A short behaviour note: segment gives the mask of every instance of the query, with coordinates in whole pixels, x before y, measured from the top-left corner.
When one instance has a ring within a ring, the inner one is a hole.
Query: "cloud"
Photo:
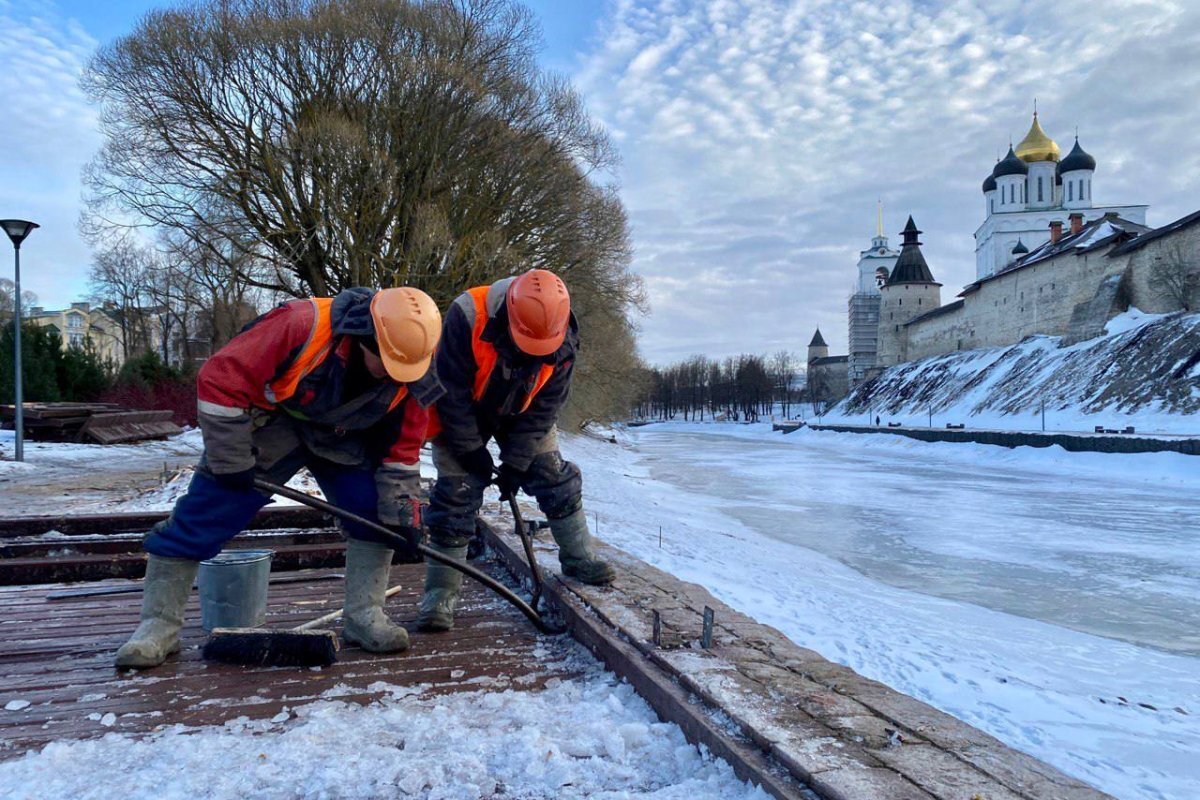
[[[803,348],[818,324],[836,353],[845,351],[845,305],[854,281],[857,256],[874,232],[876,197],[884,201],[886,231],[894,242],[909,212],[924,231],[926,258],[948,294],[974,277],[974,231],[983,220],[982,180],[1008,143],[1024,135],[1035,96],[1047,131],[1067,150],[1076,124],[1083,144],[1098,160],[1097,203],[1151,203],[1151,223],[1162,224],[1195,209],[1200,163],[1200,35],[1200,11],[1193,2],[1114,0],[1083,10],[1071,4],[995,1],[712,0],[694,3],[617,0],[574,76],[592,112],[609,127],[623,152],[622,191],[634,225],[635,269],[646,277],[653,312],[642,324],[641,348],[650,361],[664,362],[701,352],[715,355]]]
[[[62,305],[82,292],[89,253],[76,231],[80,204],[80,170],[100,146],[95,113],[77,85],[80,72],[97,44],[76,21],[64,17],[52,3],[25,0],[18,2],[0,1],[0,93],[5,107],[0,133],[0,216],[31,219],[41,225],[22,249],[22,287],[38,294],[44,304]],[[3,267],[0,274],[9,275],[9,267]]]

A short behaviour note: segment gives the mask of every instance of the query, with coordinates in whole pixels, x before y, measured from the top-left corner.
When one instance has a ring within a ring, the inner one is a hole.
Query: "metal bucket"
[[[269,550],[233,550],[221,552],[212,559],[200,562],[198,581],[202,626],[207,631],[220,627],[256,627],[265,623],[268,592],[268,581],[273,553]]]

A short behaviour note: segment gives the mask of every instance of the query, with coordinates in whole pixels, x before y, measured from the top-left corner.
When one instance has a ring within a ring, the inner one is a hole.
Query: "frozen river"
[[[893,436],[801,432],[785,436],[760,426],[669,424],[635,429],[622,446],[574,437],[565,442],[565,454],[584,468],[586,502],[603,538],[682,578],[702,584],[724,601],[830,658],[906,693],[916,696],[1125,800],[1193,800],[1200,796],[1200,541],[1200,458],[1171,454],[1116,455],[924,442]]]
[[[650,431],[638,437],[639,450],[655,479],[722,500],[725,511],[758,533],[825,554],[875,580],[918,592],[961,601],[1086,632],[1179,653],[1200,654],[1200,495],[1129,479],[1124,473],[1071,476],[1054,468],[986,459],[974,464],[930,458],[930,448],[844,448],[826,439],[800,448],[781,437],[748,439],[716,434]]]

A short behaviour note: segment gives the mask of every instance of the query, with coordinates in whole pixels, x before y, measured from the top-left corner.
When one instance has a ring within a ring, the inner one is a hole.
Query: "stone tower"
[[[920,233],[910,215],[903,231],[903,242],[899,256],[888,280],[881,289],[877,366],[886,367],[905,362],[907,358],[907,333],[904,326],[913,319],[939,307],[941,284],[935,281],[921,251],[918,237]]]
[[[883,232],[881,202],[877,207],[877,223],[876,234],[871,241],[871,247],[861,252],[857,267],[858,279],[854,292],[848,301],[848,332],[849,336],[848,379],[851,387],[863,382],[875,367],[879,324],[880,290],[889,277],[899,255],[898,251],[889,247],[887,238]]]

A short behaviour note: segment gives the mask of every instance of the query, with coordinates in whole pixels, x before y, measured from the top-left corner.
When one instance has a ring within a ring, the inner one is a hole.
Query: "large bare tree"
[[[148,14],[131,34],[102,49],[90,64],[83,84],[100,104],[106,144],[87,174],[94,208],[113,207],[166,227],[241,227],[253,235],[237,239],[280,260],[303,288],[323,295],[351,285],[419,284],[447,297],[469,283],[522,268],[542,266],[569,272],[627,256],[619,201],[587,179],[593,171],[611,167],[615,155],[604,133],[590,121],[569,84],[540,73],[533,57],[538,35],[528,11],[507,0],[216,0]]]
[[[202,247],[215,240],[240,249],[243,261],[224,257],[226,266],[253,284],[285,293],[327,295],[350,286],[418,285],[443,303],[470,286],[536,266],[558,271],[572,288],[591,355],[580,357],[581,380],[633,369],[631,309],[642,302],[640,282],[627,271],[630,255],[625,212],[612,186],[603,182],[617,162],[615,151],[603,130],[590,119],[569,82],[540,70],[534,57],[541,37],[529,11],[511,0],[204,0],[146,15],[131,34],[101,49],[89,64],[82,84],[100,107],[105,146],[85,173],[90,211],[99,224],[146,224],[177,231]],[[600,352],[609,347],[624,348],[625,360]],[[588,334],[591,324],[608,335],[599,341]]]

